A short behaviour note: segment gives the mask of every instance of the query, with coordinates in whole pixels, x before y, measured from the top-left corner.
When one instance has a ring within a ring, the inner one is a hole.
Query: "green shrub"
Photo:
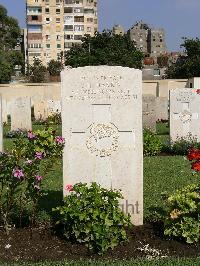
[[[48,117],[46,123],[49,124],[61,125],[62,121],[61,117],[61,113],[59,112],[55,112],[57,113],[53,113],[49,116]]]
[[[160,153],[162,149],[163,146],[161,141],[157,135],[149,130],[150,129],[144,129],[143,134],[143,148],[144,156],[154,156]]]
[[[14,214],[19,214],[17,218],[20,226],[22,223],[22,218],[25,217],[28,209],[29,222],[32,226],[35,222],[35,217],[39,201],[43,193],[42,191],[43,175],[49,171],[55,162],[57,158],[61,157],[65,142],[64,138],[55,135],[55,131],[50,129],[34,132],[28,131],[26,135],[20,133],[13,143],[13,148],[10,154],[0,153],[0,226],[3,227],[8,234],[13,224]]]
[[[192,184],[178,191],[174,194],[166,199],[166,216],[164,219],[164,235],[172,237],[176,237],[189,243],[194,243],[200,241],[200,185],[196,185]]]
[[[197,142],[197,140],[191,137],[187,138],[189,139],[179,138],[177,138],[177,140],[171,143],[171,148],[170,146],[171,153],[175,154],[176,155],[187,155],[189,149],[193,148],[197,148],[200,147],[200,143]]]
[[[130,217],[123,213],[119,207],[118,199],[122,198],[121,192],[114,190],[101,188],[98,184],[92,182],[91,186],[87,186],[87,184],[77,183],[72,190],[72,186],[67,186],[70,194],[64,198],[64,206],[58,207],[53,211],[59,212],[59,220],[57,223],[64,225],[64,234],[67,238],[81,243],[85,243],[88,248],[100,254],[106,252],[109,248],[113,248],[127,240],[126,227],[130,225]]]

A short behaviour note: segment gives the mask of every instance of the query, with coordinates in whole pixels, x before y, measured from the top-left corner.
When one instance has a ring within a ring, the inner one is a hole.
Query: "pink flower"
[[[69,192],[73,191],[73,186],[71,185],[66,185],[66,190]]]
[[[15,177],[19,179],[20,179],[25,176],[24,175],[24,174],[22,170],[20,169],[17,169],[13,170],[13,172],[14,177]]]
[[[41,152],[36,152],[35,157],[35,159],[41,160],[43,157],[43,153]]]
[[[31,163],[34,161],[27,159],[25,163],[29,164],[33,164]]]
[[[35,176],[35,177],[37,181],[40,181],[44,178],[42,176],[38,175]]]
[[[34,135],[32,131],[28,131],[28,137],[29,139],[33,139],[37,136],[35,135]]]
[[[61,145],[65,143],[65,138],[61,137],[62,136],[57,136],[55,139],[55,140],[57,144],[61,144]]]

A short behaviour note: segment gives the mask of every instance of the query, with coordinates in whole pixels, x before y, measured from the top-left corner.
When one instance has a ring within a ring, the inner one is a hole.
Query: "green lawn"
[[[192,183],[199,181],[199,175],[193,176],[190,167],[190,163],[182,156],[156,156],[154,157],[145,157],[144,160],[144,215],[146,219],[149,214],[148,208],[154,205],[160,206],[162,204],[162,200],[161,193],[164,192],[173,193],[177,189],[181,188],[186,185]],[[48,213],[52,209],[50,208],[54,207],[62,201],[62,162],[58,161],[51,171],[46,175],[44,182],[44,187],[46,191],[46,195],[42,198],[41,207],[42,213],[44,213],[46,209]],[[167,137],[168,128],[166,123],[161,123],[157,125],[158,133],[163,133],[162,137]],[[4,138],[4,145],[6,151],[12,148],[13,139]],[[61,126],[51,126],[57,130],[58,134],[61,134]],[[42,129],[44,126],[38,126],[34,125],[32,130]],[[4,129],[4,136],[8,132],[10,128],[7,125]]]
[[[161,206],[162,204],[162,200],[161,193],[164,192],[172,193],[177,189],[181,188],[185,185],[199,181],[199,176],[193,176],[190,167],[190,163],[182,156],[156,156],[154,157],[148,157],[144,158],[144,215],[146,219],[150,213],[149,209],[152,205]],[[44,183],[45,194],[40,203],[40,219],[47,219],[51,213],[52,207],[55,207],[62,202],[62,162],[58,161],[51,171],[47,174]],[[79,262],[53,263],[27,264],[24,265],[52,266],[73,265],[128,265],[141,265],[148,266],[159,265],[164,266],[183,265],[185,266],[200,265],[200,261],[195,259],[180,261],[177,259],[166,261],[167,260],[159,261],[151,261],[116,262],[115,264],[110,262],[106,263],[94,262]],[[156,126],[158,131],[162,138],[168,138],[168,129],[167,124],[160,124]],[[4,139],[5,150],[11,149],[12,145],[12,139]],[[61,128],[56,126],[54,127],[61,135]],[[4,130],[4,134],[10,129],[7,125]],[[34,126],[33,129],[44,128],[41,126]],[[1,265],[7,265],[5,264],[0,264]]]

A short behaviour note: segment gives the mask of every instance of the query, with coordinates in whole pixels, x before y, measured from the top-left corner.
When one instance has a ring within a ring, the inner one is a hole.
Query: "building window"
[[[74,35],[74,40],[82,40],[83,36],[81,35]]]
[[[50,48],[50,44],[46,44],[46,48],[50,49],[48,48]]]
[[[59,35],[57,35],[56,38],[57,40],[61,40],[61,36]]]
[[[63,37],[67,40],[72,40],[74,38],[73,35],[66,35]]]
[[[57,44],[57,48],[60,49],[61,48],[61,44]]]
[[[49,13],[50,12],[49,8],[45,8],[45,13]]]
[[[50,40],[50,35],[46,35],[46,40]]]
[[[74,27],[74,31],[84,31],[84,26],[82,25],[75,25]]]
[[[50,18],[48,16],[46,19],[46,23],[50,23]]]
[[[90,23],[94,22],[93,21],[93,18],[87,18],[87,22]]]
[[[91,27],[87,27],[87,32],[91,32]]]
[[[60,9],[56,9],[56,14],[60,14]]]
[[[31,15],[31,19],[34,21],[37,21],[38,20],[38,16],[34,15],[32,17]]]
[[[73,31],[73,25],[65,25],[64,30],[67,31]]]
[[[60,18],[56,18],[56,23],[60,23]]]

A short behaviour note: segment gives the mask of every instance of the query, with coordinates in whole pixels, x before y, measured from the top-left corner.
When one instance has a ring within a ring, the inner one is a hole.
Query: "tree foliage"
[[[31,65],[29,65],[28,70],[28,74],[30,81],[30,82],[37,83],[45,82],[47,73],[47,70],[45,66],[43,66],[42,61],[38,59],[35,58],[33,64]]]
[[[180,46],[184,48],[186,56],[180,56],[177,61],[177,62],[168,67],[167,71],[166,72],[168,78],[183,78],[200,77],[200,39],[198,38],[194,39],[190,39],[184,38],[184,43]]]
[[[1,5],[0,6],[0,83],[6,83],[10,82],[11,78],[11,75],[14,74],[15,66],[18,65],[22,66],[23,69],[24,65],[24,59],[22,53],[18,51],[14,51],[13,49],[14,49],[18,42],[18,38],[20,37],[20,28],[16,19],[13,18],[8,16],[6,8]]]
[[[82,46],[79,47],[77,46],[72,47],[70,51],[65,54],[65,65],[69,65],[73,67],[87,66],[90,65],[115,65],[134,68],[142,68],[143,53],[137,50],[134,44],[130,39],[128,35],[121,36],[119,35],[113,35],[111,31],[103,31],[103,33],[96,33],[94,37],[86,35],[82,40]]]
[[[6,50],[8,50],[14,48],[17,44],[18,39],[20,36],[20,28],[16,19],[7,15],[7,11],[6,8],[1,5],[0,6],[0,48]]]
[[[49,72],[50,75],[53,76],[59,76],[61,71],[63,70],[63,65],[61,61],[51,60],[48,64],[48,68],[47,68]]]

